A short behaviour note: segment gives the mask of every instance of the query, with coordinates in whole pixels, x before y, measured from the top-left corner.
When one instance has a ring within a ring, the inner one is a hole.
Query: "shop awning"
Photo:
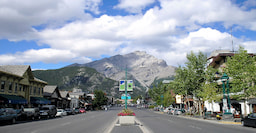
[[[46,99],[42,97],[30,97],[30,103],[35,104],[51,104],[51,101]]]
[[[20,96],[14,95],[0,94],[0,101],[3,101],[3,103],[8,104],[27,104],[28,103],[26,99],[24,97]]]

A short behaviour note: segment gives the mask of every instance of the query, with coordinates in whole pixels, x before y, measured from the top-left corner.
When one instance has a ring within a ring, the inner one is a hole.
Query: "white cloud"
[[[29,39],[36,39],[39,45],[46,45],[50,47],[49,49],[29,50],[11,55],[0,55],[0,60],[7,64],[12,62],[25,63],[30,63],[39,61],[48,63],[63,62],[69,61],[70,62],[84,63],[90,61],[90,58],[99,58],[103,55],[107,55],[124,54],[138,50],[146,51],[148,53],[165,60],[171,65],[178,65],[185,61],[187,53],[191,51],[198,52],[199,50],[203,52],[210,52],[217,49],[231,49],[231,38],[229,33],[219,31],[211,26],[218,22],[220,26],[227,27],[233,25],[238,26],[237,30],[256,30],[256,10],[245,10],[229,1],[217,0],[159,0],[161,7],[155,7],[148,10],[143,14],[139,14],[127,16],[113,16],[103,15],[97,18],[92,18],[85,14],[83,10],[87,10],[96,14],[100,13],[98,6],[103,2],[100,0],[78,0],[74,1],[62,0],[57,1],[47,0],[40,0],[36,2],[27,0],[21,3],[17,0],[12,4],[4,1],[0,1],[0,30],[0,39],[4,38],[16,40]],[[155,0],[120,0],[120,4],[115,8],[123,9],[138,13],[147,6],[155,2]],[[242,44],[253,52],[255,52],[253,48],[255,41],[245,42],[241,39],[233,37],[235,44]],[[40,25],[47,25],[41,29],[37,30],[31,27]],[[73,20],[68,23],[63,23],[69,20]],[[203,25],[208,25],[208,28],[204,28]]]
[[[75,54],[67,50],[48,49],[44,49],[36,50],[32,49],[24,52],[19,52],[15,54],[11,55],[0,55],[1,64],[17,64],[34,63],[40,61],[46,63],[59,63],[68,61],[68,62],[72,63],[76,63],[78,62],[83,63],[87,63],[91,61],[91,59],[83,57],[79,57]]]
[[[54,27],[58,27],[64,24],[65,20],[66,21],[70,20],[85,19],[90,17],[84,13],[84,6],[85,0],[77,0],[73,1],[67,0],[59,0],[55,1],[49,0],[36,0],[38,1],[30,0],[2,0],[0,3],[0,19],[1,17],[0,26],[0,39],[5,38],[16,41],[26,39],[33,39],[38,36],[33,35],[35,30],[34,30],[33,26],[41,26],[42,28],[46,26]]]
[[[154,0],[119,0],[120,3],[116,6],[113,8],[123,9],[131,13],[141,13],[142,10],[147,6],[154,3],[156,1]]]
[[[246,49],[248,53],[255,53],[256,55],[256,49],[255,51],[256,45],[256,41],[248,41],[244,42],[240,45],[242,46]],[[240,49],[239,48],[239,46],[237,46],[236,50]]]

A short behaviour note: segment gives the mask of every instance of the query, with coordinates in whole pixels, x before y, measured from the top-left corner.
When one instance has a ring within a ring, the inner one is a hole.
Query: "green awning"
[[[4,101],[5,104],[27,104],[28,102],[27,101],[24,97],[20,96],[14,95],[0,94],[0,101]]]
[[[30,103],[35,104],[49,104],[52,102],[42,97],[30,97]]]

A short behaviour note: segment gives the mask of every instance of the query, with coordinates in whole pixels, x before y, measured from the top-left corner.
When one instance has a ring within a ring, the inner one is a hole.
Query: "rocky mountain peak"
[[[164,60],[160,59],[148,54],[144,51],[135,51],[135,52],[123,55],[118,55],[107,58],[105,58],[101,60],[95,61],[85,64],[81,64],[78,66],[83,66],[90,67],[95,69],[99,72],[104,74],[108,77],[117,81],[123,79],[125,76],[125,68],[127,67],[129,75],[137,80],[142,85],[146,87],[150,86],[154,81],[156,79],[171,77],[175,75],[175,67],[171,66],[168,66],[166,62]]]

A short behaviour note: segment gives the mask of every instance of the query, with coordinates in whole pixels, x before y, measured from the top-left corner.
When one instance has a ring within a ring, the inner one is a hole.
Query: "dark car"
[[[29,119],[33,120],[42,118],[40,116],[40,112],[39,108],[24,108],[24,112],[26,113],[26,118]]]
[[[74,110],[70,108],[66,108],[65,110],[67,113],[67,115],[74,115],[75,113],[75,111]]]
[[[16,123],[16,120],[18,116],[16,110],[15,110],[11,108],[1,108],[0,111],[0,121],[3,122],[10,122],[11,124]]]
[[[51,118],[55,117],[57,113],[57,109],[56,109],[55,105],[42,105],[44,106],[40,107],[40,116],[46,118]]]
[[[256,127],[256,113],[251,113],[253,114],[250,114],[244,118],[242,120],[242,125],[245,126],[249,126]]]
[[[79,108],[75,108],[74,112],[76,113],[74,114],[79,114],[80,112]]]

